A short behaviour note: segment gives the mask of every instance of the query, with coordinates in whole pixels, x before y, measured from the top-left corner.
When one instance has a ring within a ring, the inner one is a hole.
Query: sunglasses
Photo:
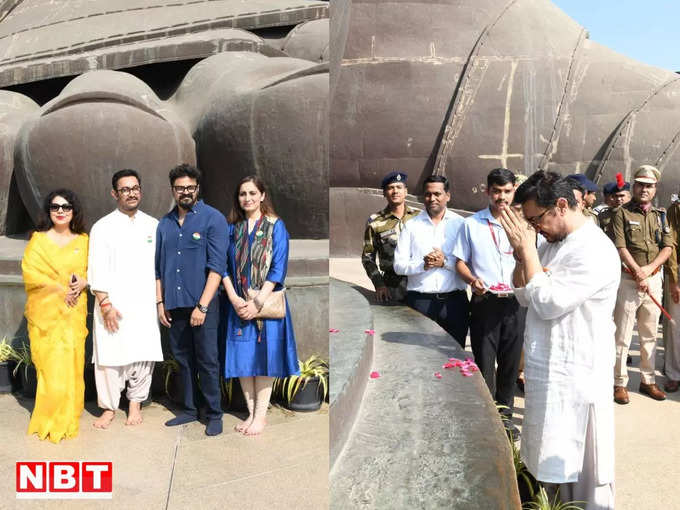
[[[62,210],[65,212],[69,212],[73,211],[73,205],[67,203],[65,204],[59,204],[54,203],[50,204],[49,209],[52,212],[59,212],[57,211]]]

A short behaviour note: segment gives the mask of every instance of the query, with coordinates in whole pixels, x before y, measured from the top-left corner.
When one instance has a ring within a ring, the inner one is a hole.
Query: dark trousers
[[[221,402],[218,337],[219,307],[217,297],[210,302],[204,324],[198,327],[191,327],[190,318],[193,308],[178,308],[169,311],[172,319],[169,338],[172,355],[180,366],[180,375],[184,392],[183,403],[187,414],[197,416],[200,399],[199,390],[206,408],[206,417],[210,420],[222,418]]]
[[[470,325],[471,345],[475,360],[494,400],[510,409],[501,409],[502,414],[511,415],[514,403],[514,389],[518,373],[523,341],[524,323],[525,314],[521,313],[521,307],[514,297],[500,298],[490,293],[479,296],[473,296],[471,304]]]
[[[466,292],[462,290],[439,294],[408,291],[406,299],[408,306],[418,311],[433,320],[438,324],[464,348],[469,324],[469,303]]]

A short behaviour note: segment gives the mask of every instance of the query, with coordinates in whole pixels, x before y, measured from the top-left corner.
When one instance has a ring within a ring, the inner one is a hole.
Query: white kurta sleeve
[[[395,250],[393,266],[395,273],[401,275],[413,275],[425,272],[424,265],[424,261],[420,258],[412,257],[412,253],[413,233],[411,228],[409,228],[414,219],[407,223],[401,233]]]
[[[542,320],[553,320],[571,312],[608,284],[610,272],[599,263],[595,261],[591,253],[585,250],[571,252],[570,256],[562,258],[562,264],[556,267],[549,267],[549,273],[542,272],[534,275],[526,286],[522,297],[516,294],[521,305],[523,297]]]
[[[91,230],[89,238],[88,273],[88,282],[92,292],[96,291],[107,292],[111,292],[110,269],[110,250],[107,239],[106,233],[102,231],[101,224],[95,224]]]

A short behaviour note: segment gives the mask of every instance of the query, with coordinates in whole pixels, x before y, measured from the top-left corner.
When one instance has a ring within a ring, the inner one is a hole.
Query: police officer
[[[612,225],[615,245],[618,249],[622,264],[622,276],[614,312],[616,351],[614,401],[620,404],[627,404],[629,400],[626,387],[628,380],[626,361],[634,324],[636,318],[639,333],[641,381],[639,391],[657,400],[664,400],[667,396],[655,383],[654,371],[657,327],[659,320],[660,310],[652,300],[651,295],[660,303],[662,296],[662,280],[660,270],[673,251],[673,240],[667,223],[665,210],[651,206],[661,172],[651,165],[642,165],[634,174],[633,199],[619,208],[614,215]]]
[[[613,240],[613,233],[611,227],[611,222],[615,213],[617,208],[630,201],[630,183],[624,181],[621,172],[616,175],[617,181],[606,183],[603,187],[603,191],[606,207],[599,212],[598,219],[600,226],[607,235]]]
[[[386,175],[382,181],[383,194],[387,201],[387,207],[369,217],[364,234],[364,245],[362,255],[362,263],[376,290],[376,298],[377,302],[404,301],[406,294],[406,277],[398,275],[394,272],[393,265],[394,253],[400,233],[406,221],[418,215],[419,211],[406,205],[405,201],[407,193],[407,174],[395,171]],[[376,254],[379,261],[379,266],[376,262]]]
[[[680,202],[675,201],[668,209],[668,220],[675,247],[674,252],[668,260],[665,286],[666,294],[665,302],[668,307],[668,311],[675,321],[675,324],[665,322],[663,330],[665,352],[664,357],[665,363],[664,367],[667,380],[663,387],[666,392],[676,392],[680,387],[680,326],[678,322],[680,318],[680,287],[678,283],[678,260],[680,254],[678,248],[678,239],[680,232]]]
[[[597,199],[597,195],[598,189],[597,185],[590,180],[583,174],[573,174],[566,177],[576,182],[579,185],[573,187],[577,201],[581,207],[584,215],[590,219],[598,226],[598,215],[594,212],[593,207]]]

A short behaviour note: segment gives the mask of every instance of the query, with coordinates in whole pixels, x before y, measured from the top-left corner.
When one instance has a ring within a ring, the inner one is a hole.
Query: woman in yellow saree
[[[45,217],[27,245],[22,262],[22,270],[27,298],[25,310],[30,341],[31,356],[37,372],[37,390],[35,403],[27,434],[37,433],[39,437],[57,443],[64,437],[74,437],[78,434],[80,416],[84,407],[84,348],[86,333],[87,297],[80,295],[87,285],[85,278],[88,252],[88,237],[84,232],[83,213],[78,199],[73,191],[62,189],[51,192],[46,198],[43,209]]]

